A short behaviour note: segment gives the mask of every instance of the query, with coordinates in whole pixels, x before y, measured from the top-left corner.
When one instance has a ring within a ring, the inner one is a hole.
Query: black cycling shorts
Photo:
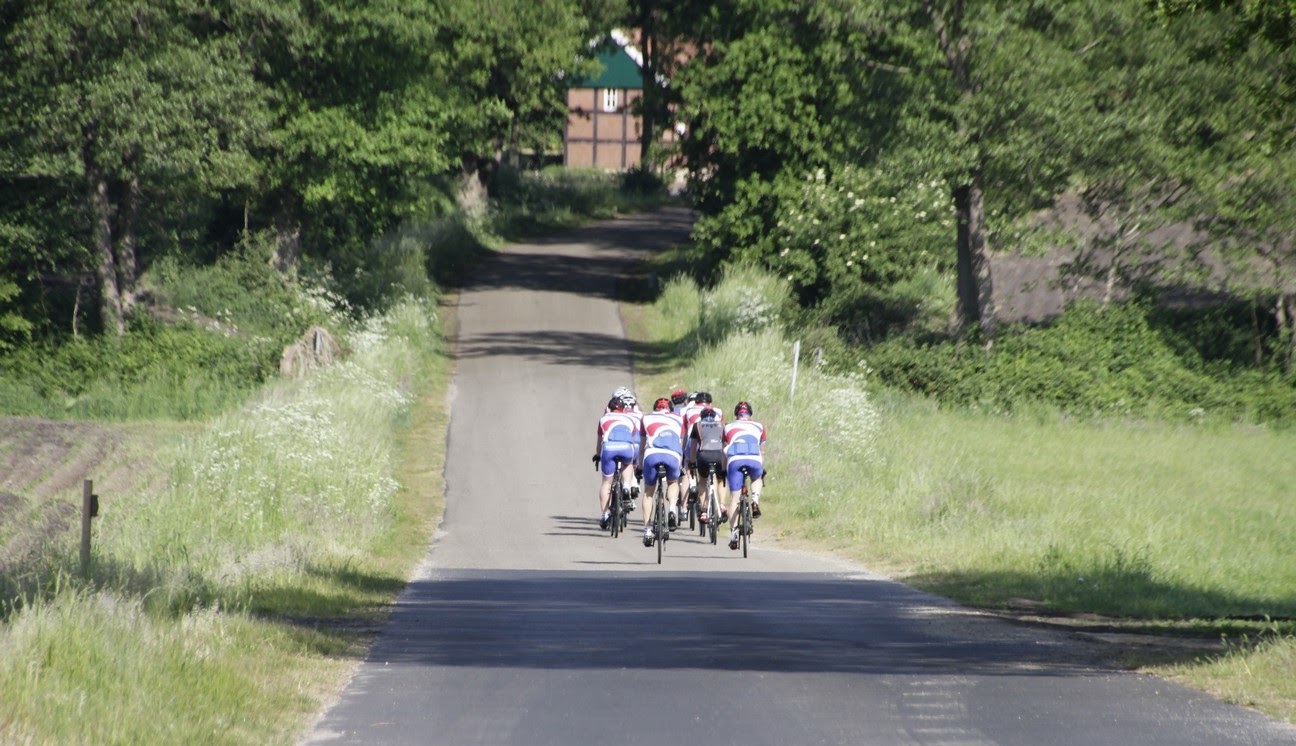
[[[717,450],[711,451],[699,451],[697,455],[697,473],[700,480],[706,478],[708,471],[708,466],[714,463],[717,479],[723,483],[725,476],[723,465],[723,451]]]

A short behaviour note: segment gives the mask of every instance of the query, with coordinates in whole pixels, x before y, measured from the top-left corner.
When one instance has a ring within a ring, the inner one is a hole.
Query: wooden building
[[[567,91],[567,120],[564,135],[564,164],[573,168],[596,168],[608,170],[626,170],[639,166],[641,153],[642,119],[634,112],[644,89],[643,60],[641,52],[624,33],[613,31],[594,50],[603,70],[594,77],[574,81]]]

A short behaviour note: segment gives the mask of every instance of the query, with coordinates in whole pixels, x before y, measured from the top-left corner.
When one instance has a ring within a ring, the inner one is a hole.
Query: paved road
[[[1106,670],[1078,654],[1075,640],[993,620],[829,558],[778,550],[756,536],[749,559],[681,531],[667,544],[664,564],[632,534],[613,540],[595,524],[597,478],[590,464],[594,420],[612,389],[630,380],[630,359],[612,292],[614,278],[647,250],[683,239],[689,218],[680,211],[596,223],[560,239],[513,247],[482,270],[462,295],[447,470],[448,498],[443,528],[380,638],[341,698],[306,737],[309,744],[753,744],[900,744],[963,745],[1296,744],[1296,730],[1161,680]],[[773,492],[764,522],[778,521]]]

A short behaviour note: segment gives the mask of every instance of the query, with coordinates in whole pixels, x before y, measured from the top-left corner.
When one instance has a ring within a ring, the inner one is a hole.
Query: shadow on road
[[[688,240],[694,218],[691,212],[676,207],[655,212],[640,214],[594,223],[556,237],[513,245],[480,264],[469,274],[462,287],[467,290],[521,289],[544,292],[555,292],[616,299],[624,297],[627,273],[652,252]],[[597,256],[576,255],[564,250],[564,246],[597,246]]]
[[[628,365],[625,340],[613,335],[585,332],[563,331],[528,331],[481,334],[460,342],[456,356],[461,359],[496,357],[519,358],[548,365],[576,366],[584,368],[606,368],[622,373]]]
[[[393,615],[390,630],[372,652],[373,659],[413,665],[561,669],[720,667],[748,671],[958,675],[1087,675],[1100,672],[1092,660],[1059,654],[1064,645],[1061,637],[1040,636],[1000,624],[1014,633],[986,634],[989,620],[898,584],[824,575],[720,572],[703,575],[605,571],[547,572],[466,570],[440,573],[435,580],[414,582]],[[667,654],[648,657],[633,652],[658,646]]]

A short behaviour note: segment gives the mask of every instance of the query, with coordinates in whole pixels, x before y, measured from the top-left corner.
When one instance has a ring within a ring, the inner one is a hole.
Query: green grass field
[[[1152,669],[1293,721],[1296,717],[1296,510],[1290,495],[1296,480],[1296,432],[1252,427],[1175,425],[1133,420],[1077,420],[1046,409],[1010,417],[945,410],[930,402],[889,393],[870,382],[865,359],[859,373],[835,376],[817,369],[809,353],[798,362],[793,389],[793,337],[780,328],[774,313],[750,323],[730,323],[727,336],[706,331],[714,318],[753,319],[755,309],[779,307],[778,290],[739,270],[705,293],[687,280],[671,280],[654,304],[624,306],[628,327],[636,341],[638,395],[647,400],[677,387],[710,391],[724,409],[748,398],[771,434],[764,520],[788,543],[838,553],[911,584],[986,609],[1024,608],[1109,617],[1145,630],[1231,639],[1230,650],[1213,659],[1173,659]]]
[[[96,524],[94,561],[88,578],[72,571],[50,581],[29,583],[27,595],[8,607],[0,631],[0,743],[291,743],[339,687],[421,556],[444,501],[440,482],[450,364],[440,345],[448,323],[426,303],[406,302],[360,326],[347,337],[350,358],[300,380],[275,383],[240,409],[151,443],[155,452],[139,468],[157,469],[156,489],[104,495]]]

